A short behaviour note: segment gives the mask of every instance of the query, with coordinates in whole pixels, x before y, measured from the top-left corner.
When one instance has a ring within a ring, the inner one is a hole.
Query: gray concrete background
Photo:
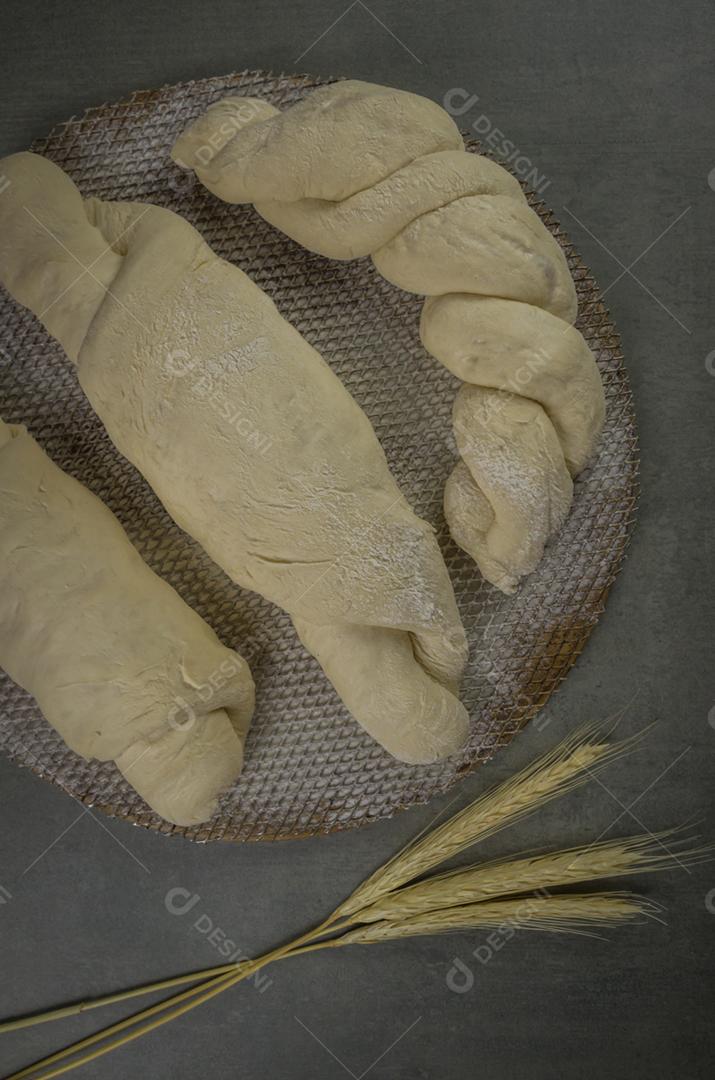
[[[453,86],[479,96],[463,126],[485,115],[551,180],[545,196],[574,238],[607,293],[623,342],[636,397],[642,444],[642,497],[637,532],[601,623],[567,682],[545,711],[546,727],[528,729],[497,760],[457,788],[459,806],[552,745],[578,722],[625,710],[625,731],[658,721],[644,747],[588,787],[484,846],[489,854],[589,841],[609,827],[613,836],[704,818],[701,833],[713,837],[712,775],[715,758],[715,688],[712,675],[713,403],[715,399],[715,331],[712,324],[715,149],[712,101],[715,12],[709,2],[457,2],[401,4],[396,0],[267,2],[22,3],[4,0],[0,16],[0,153],[18,150],[68,116],[139,88],[251,67],[351,76],[412,89],[439,100]],[[712,865],[645,879],[644,889],[667,905],[664,921],[607,933],[604,940],[520,934],[483,964],[472,955],[486,935],[446,936],[308,957],[275,967],[265,993],[245,985],[82,1072],[87,1079],[249,1077],[467,1080],[582,1078],[710,1078],[715,1060],[711,1020],[715,919],[715,869]],[[448,797],[360,832],[276,845],[199,847],[91,815],[51,786],[0,759],[0,1017],[38,1009],[220,962],[201,928],[212,922],[251,954],[307,927],[449,802]],[[79,1020],[0,1037],[0,1070],[4,1074],[130,1011],[117,1007]],[[461,995],[450,990],[445,979],[456,956],[474,972],[474,987]],[[177,885],[201,898],[186,916],[169,915],[164,896]]]

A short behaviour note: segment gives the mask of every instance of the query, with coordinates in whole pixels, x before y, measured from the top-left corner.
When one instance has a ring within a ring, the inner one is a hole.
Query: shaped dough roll
[[[254,688],[248,666],[238,654],[223,646],[208,625],[145,564],[110,511],[82,485],[55,466],[24,428],[0,422],[0,664],[17,683],[33,694],[46,718],[74,751],[89,759],[112,760],[147,803],[166,819],[182,826],[199,823],[213,816],[219,793],[236,779],[242,768],[244,738],[253,712]]]
[[[449,115],[428,99],[396,89],[345,80],[319,88],[283,113],[259,99],[230,97],[216,103],[181,135],[171,155],[178,164],[193,169],[207,188],[229,203],[252,203],[265,219],[311,250],[337,260],[372,255],[377,270],[396,286],[429,297],[422,312],[421,337],[428,351],[470,386],[455,402],[454,433],[462,457],[445,489],[445,512],[453,537],[476,561],[485,577],[504,592],[513,592],[521,578],[536,568],[548,540],[563,523],[572,501],[572,480],[592,455],[604,420],[604,396],[596,364],[582,335],[571,327],[577,312],[576,294],[562,250],[527,202],[517,180],[492,160],[465,152],[461,134]]]
[[[146,205],[84,201],[71,179],[47,159],[23,153],[0,162],[9,184],[0,200],[0,279],[17,299],[35,312],[76,363],[80,382],[116,446],[143,474],[174,518],[238,584],[258,592],[290,612],[303,643],[315,654],[355,717],[395,756],[414,763],[431,761],[456,751],[466,737],[467,715],[456,695],[467,647],[449,578],[431,527],[414,515],[393,479],[370,422],[320,356],[278,312],[271,300],[240,270],[214,255],[193,227],[168,210]]]

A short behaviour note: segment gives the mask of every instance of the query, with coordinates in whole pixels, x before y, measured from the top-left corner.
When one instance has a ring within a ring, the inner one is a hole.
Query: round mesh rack
[[[103,812],[167,834],[180,834],[197,841],[290,838],[361,826],[442,792],[505,745],[539,711],[575,661],[599,617],[622,558],[636,509],[638,461],[633,403],[617,334],[594,280],[549,210],[532,194],[528,199],[566,252],[580,300],[578,323],[598,362],[607,397],[607,418],[600,448],[590,467],[576,481],[572,513],[535,573],[509,598],[484,582],[472,560],[451,542],[442,514],[442,491],[457,456],[451,433],[451,408],[459,382],[424,350],[417,335],[421,300],[383,281],[368,258],[340,264],[306,252],[262,220],[252,208],[222,204],[169,160],[170,147],[186,125],[227,92],[263,97],[283,108],[330,79],[246,72],[134,93],[128,100],[95,108],[61,125],[31,147],[68,171],[86,197],[150,202],[171,208],[195,225],[215,251],[247,272],[327,361],[373,422],[395,477],[417,513],[435,525],[470,641],[470,658],[461,692],[471,716],[471,737],[460,756],[428,767],[398,763],[368,737],[349,715],[319,667],[300,645],[287,615],[257,595],[241,590],[173,523],[143,479],[115,450],[79,388],[73,366],[36,320],[0,290],[0,414],[6,422],[24,423],[58,465],[89,487],[114,511],[148,564],[249,661],[257,686],[257,703],[242,776],[222,799],[215,819],[190,829],[172,826],[151,812],[111,763],[84,760],[66,748],[29,695],[0,673],[0,747],[10,758]]]

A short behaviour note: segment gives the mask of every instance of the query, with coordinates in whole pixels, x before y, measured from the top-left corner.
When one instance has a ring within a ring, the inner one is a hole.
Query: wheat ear
[[[546,853],[470,866],[431,876],[422,881],[387,894],[370,906],[357,912],[353,922],[368,922],[406,918],[429,911],[591,881],[672,868],[677,865],[688,866],[708,858],[712,850],[711,846],[674,851],[664,850],[663,841],[677,835],[678,829],[659,833],[599,842],[552,853]],[[681,845],[687,841],[682,839],[676,842]]]
[[[346,932],[332,943],[337,945],[366,944],[419,935],[430,935],[490,927],[502,929],[534,929],[564,932],[579,932],[583,928],[601,926],[632,919],[638,916],[654,914],[661,909],[652,902],[628,893],[615,892],[562,896],[532,896],[516,899],[489,901],[444,908],[403,918],[375,922]]]
[[[630,750],[640,738],[642,733],[616,744],[590,740],[599,732],[599,727],[591,727],[568,738],[545,756],[502,784],[488,792],[443,824],[410,844],[371,875],[336,910],[335,915],[341,917],[351,916],[374,903],[383,896],[418,877],[481,840],[534,811],[538,807],[584,783],[608,762]]]

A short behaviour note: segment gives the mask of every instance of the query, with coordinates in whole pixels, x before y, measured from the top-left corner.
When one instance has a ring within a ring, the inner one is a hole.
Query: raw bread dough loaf
[[[430,526],[414,515],[393,479],[369,421],[316,351],[281,317],[271,300],[240,270],[214,255],[190,224],[168,210],[148,205],[84,201],[71,179],[47,159],[21,153],[0,162],[9,184],[0,200],[0,280],[18,300],[36,313],[77,364],[80,382],[116,446],[141,471],[179,525],[195,538],[234,581],[267,597],[290,613],[303,643],[316,656],[356,719],[395,756],[410,762],[430,762],[458,750],[467,735],[467,715],[456,694],[466,654],[466,641],[446,569]]]
[[[0,663],[10,676],[35,697],[44,715],[73,750],[87,758],[114,761],[130,783],[159,815],[179,825],[197,824],[213,816],[219,793],[236,779],[242,768],[243,744],[253,710],[254,686],[247,664],[238,654],[223,646],[209,626],[145,564],[110,511],[82,485],[57,467],[23,428],[0,422]]]
[[[572,498],[572,478],[583,468],[595,448],[604,419],[604,396],[596,364],[582,335],[570,325],[577,314],[576,293],[561,248],[528,205],[517,180],[491,160],[465,152],[460,132],[446,112],[429,100],[407,92],[355,81],[342,81],[318,89],[283,113],[259,99],[229,97],[215,104],[182,135],[171,153],[177,163],[193,170],[210,191],[232,203],[253,203],[264,218],[313,251],[338,260],[370,255],[381,274],[403,289],[428,296],[420,322],[425,348],[468,384],[457,396],[453,420],[461,458],[445,489],[445,512],[455,541],[475,558],[485,578],[507,593],[514,591],[520,578],[536,568],[546,543],[566,518]]]

